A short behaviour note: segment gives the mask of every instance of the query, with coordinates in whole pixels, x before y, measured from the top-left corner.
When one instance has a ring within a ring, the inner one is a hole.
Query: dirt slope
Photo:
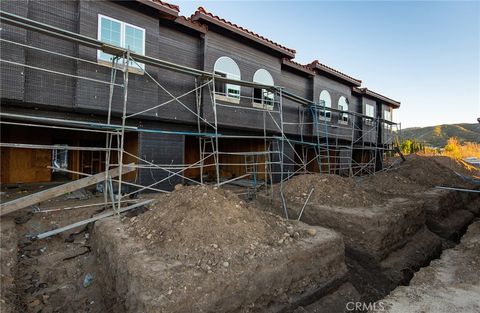
[[[150,207],[149,211],[137,217],[133,217],[127,221],[128,229],[133,236],[143,240],[152,254],[160,253],[165,258],[190,263],[201,264],[204,269],[211,270],[224,262],[232,262],[241,263],[250,257],[257,257],[269,252],[272,247],[285,245],[307,234],[294,230],[294,225],[276,215],[262,211],[248,205],[234,194],[225,190],[204,186],[193,186],[183,188],[172,194],[161,195]]]
[[[452,312],[473,313],[480,312],[480,228],[480,220],[471,224],[460,244],[454,248],[444,251],[440,259],[432,261],[430,266],[423,268],[416,273],[409,286],[401,286],[394,290],[388,297],[377,303],[377,312],[398,313],[402,312],[443,313]]]

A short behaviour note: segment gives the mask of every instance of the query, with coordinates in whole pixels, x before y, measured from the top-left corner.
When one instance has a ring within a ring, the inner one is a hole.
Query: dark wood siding
[[[160,24],[160,30],[158,39],[159,47],[159,58],[167,61],[194,68],[201,69],[203,61],[203,57],[202,53],[203,49],[203,41],[198,34],[192,34],[179,31],[175,26],[170,23],[165,22]],[[159,81],[165,89],[177,97],[195,89],[195,77],[187,74],[178,73],[163,69],[158,70]],[[196,123],[197,117],[178,102],[175,101],[156,109],[157,116],[162,119],[180,122]],[[194,112],[197,112],[196,103],[196,98],[195,91],[179,99],[184,105]],[[173,98],[162,88],[158,88],[158,103],[160,104]]]
[[[301,122],[306,123],[311,123],[311,113],[306,106],[292,100],[284,98],[283,103],[284,121],[288,123],[295,123],[293,124],[287,124],[284,129],[286,133],[300,135],[303,131],[303,135],[310,136],[312,135],[312,124],[303,124],[303,130],[302,127]],[[282,71],[282,77],[281,86],[285,87],[287,91],[294,94],[309,100],[312,101],[314,100],[312,96],[313,92],[313,77],[310,77],[302,73],[290,71],[289,69],[283,68]]]
[[[356,116],[352,118],[354,118],[355,128],[354,137],[354,141],[357,143],[361,143],[360,138],[362,135],[362,131],[364,123],[363,118],[359,116]],[[362,103],[363,99],[363,97],[352,94],[351,99],[350,105],[352,109],[355,112],[359,113],[364,114],[364,108]]]
[[[25,102],[40,104],[58,109],[72,109],[74,103],[76,79],[71,77],[45,72],[33,69],[25,69]],[[45,23],[70,31],[78,32],[78,3],[74,1],[28,1],[28,17],[34,20]],[[25,53],[27,64],[72,75],[76,75],[76,61],[68,58],[53,55],[43,52],[30,49],[26,49]],[[27,42],[33,46],[60,53],[71,56],[76,56],[78,48],[76,44],[68,42],[45,35],[32,32],[27,32]]]
[[[278,54],[271,54],[249,43],[213,27],[202,38],[199,34],[178,25],[171,21],[161,20],[153,9],[136,2],[92,1],[3,1],[1,9],[93,38],[98,36],[98,14],[102,14],[145,29],[146,38],[145,51],[146,55],[183,65],[213,72],[215,61],[222,56],[229,56],[239,65],[242,80],[251,81],[257,69],[266,69],[273,77],[274,83],[301,97],[318,102],[321,90],[328,90],[331,96],[333,108],[338,108],[338,101],[341,96],[348,98],[350,111],[363,113],[365,98],[352,96],[350,87],[329,77],[318,75],[312,77],[282,65]],[[2,64],[1,75],[2,100],[18,100],[8,104],[37,106],[52,110],[85,114],[96,114],[104,118],[108,107],[109,85],[10,65]],[[91,61],[93,64],[69,59],[2,43],[2,58],[69,74],[92,78],[108,82],[112,73],[109,67],[97,64],[97,51],[54,38],[5,25],[1,33],[3,38],[31,45]],[[146,70],[151,76],[146,74],[130,73],[129,77],[127,113],[135,113],[158,105],[191,91],[195,86],[195,77],[147,65]],[[264,124],[269,133],[279,132],[280,119],[277,113],[270,115],[265,112],[241,109],[241,107],[252,108],[253,88],[241,87],[242,99],[239,104],[225,103],[232,107],[217,107],[218,121],[221,131],[232,131],[236,134],[252,131],[257,135],[263,134]],[[193,126],[196,132],[196,101],[195,92],[179,99],[187,108],[175,101],[138,116],[132,123],[147,125],[151,122],[152,128],[178,130]],[[141,134],[139,153],[155,163],[177,161],[182,163],[183,149],[183,135]],[[300,103],[283,98],[284,122],[289,123],[312,122],[311,113]],[[336,134],[346,137],[351,136],[351,130],[338,123],[339,113],[332,112],[331,125],[327,128],[330,136]],[[121,115],[123,104],[123,90],[116,86],[113,101],[113,112],[116,117]],[[203,95],[203,116],[213,123],[213,113],[209,95],[206,91]],[[298,138],[302,131],[299,125],[285,125],[285,132]],[[144,182],[148,182],[151,177],[150,171],[141,170],[140,178]],[[303,127],[303,136],[313,136],[312,127]],[[117,83],[123,83],[122,72],[117,72]],[[383,118],[382,104],[377,103],[377,111]],[[362,126],[362,118],[356,118],[355,123]],[[294,155],[289,147],[285,154]],[[374,142],[376,138],[368,138],[369,142]],[[355,138],[361,135],[360,131],[355,134]]]
[[[3,101],[7,99],[11,100],[24,101],[24,88],[25,68],[15,65],[8,64],[2,62],[0,69],[0,73],[1,77],[0,82],[0,93]],[[2,59],[22,64],[25,64],[25,52],[22,47],[8,43],[2,42],[0,44],[1,56]],[[24,29],[15,27],[2,23],[0,34],[3,39],[24,44],[26,43],[27,32]],[[28,10],[27,0],[21,1],[2,1],[0,6],[2,10],[26,17]]]
[[[213,72],[215,63],[217,59],[223,56],[229,57],[235,61],[239,67],[241,72],[241,79],[245,81],[253,81],[253,76],[258,69],[266,69],[272,76],[275,84],[280,85],[282,81],[281,76],[281,61],[278,57],[271,55],[252,46],[225,35],[212,31],[206,33],[204,69],[209,72]],[[224,126],[241,128],[253,130],[263,130],[263,113],[259,111],[246,110],[235,107],[240,107],[253,108],[252,104],[253,88],[241,87],[241,94],[242,98],[239,104],[233,104],[228,102],[218,101],[221,104],[231,105],[234,108],[218,106],[217,110],[218,124]],[[204,99],[203,115],[210,121],[213,121],[213,113],[212,106],[209,95],[205,92]],[[271,118],[267,118],[267,123],[266,128],[272,131],[278,130]]]
[[[184,152],[184,135],[157,134],[153,133],[141,133],[139,143],[140,157],[156,164],[183,164]],[[169,173],[160,169],[141,169],[139,172],[139,183],[145,186],[150,185],[167,177]],[[182,178],[178,176],[174,176],[152,187],[167,190],[172,190],[176,184],[183,182]],[[171,170],[176,172],[179,170]]]
[[[98,38],[98,15],[102,14],[145,29],[145,54],[158,58],[158,35],[159,31],[158,20],[155,16],[133,9],[129,9],[120,3],[116,3],[109,1],[80,1],[79,18],[79,33],[91,37]],[[127,113],[133,113],[158,104],[157,89],[155,83],[146,75],[131,73],[129,75]],[[76,105],[79,110],[86,110],[90,112],[105,112],[108,107],[109,86],[85,80],[80,80],[77,86],[77,94]],[[107,67],[78,61],[78,75],[105,81],[110,81],[111,69]],[[123,105],[122,94],[124,89],[116,87],[111,111],[118,114],[122,111]],[[97,62],[97,50],[80,46],[79,53],[80,58]],[[146,71],[152,74],[153,78],[158,79],[157,69],[146,65]],[[123,83],[122,73],[118,71],[117,75],[119,83]],[[149,115],[154,115],[153,110]]]
[[[339,99],[343,96],[348,99],[349,107],[348,105],[348,110],[354,112],[358,112],[358,104],[352,97],[350,86],[341,83],[324,76],[316,74],[314,80],[314,101],[318,103],[320,94],[322,90],[326,90],[330,93],[331,99],[331,108],[339,109],[338,103]],[[349,117],[348,125],[341,124],[339,121],[341,113],[332,111],[331,118],[328,129],[329,134],[333,136],[339,136],[345,138],[352,138],[352,131],[353,123],[351,114]]]

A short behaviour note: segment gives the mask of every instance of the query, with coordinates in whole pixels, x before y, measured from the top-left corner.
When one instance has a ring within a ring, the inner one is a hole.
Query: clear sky
[[[208,11],[297,51],[295,60],[303,64],[316,60],[361,80],[365,87],[401,102],[401,108],[394,113],[394,120],[402,122],[402,127],[423,126],[467,122],[473,124],[480,115],[480,2],[440,1],[423,2],[389,1],[334,1],[180,1],[170,0],[180,6],[182,15],[189,16],[201,5]]]

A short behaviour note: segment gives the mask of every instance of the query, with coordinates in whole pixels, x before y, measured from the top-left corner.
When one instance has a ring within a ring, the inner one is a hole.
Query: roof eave
[[[291,61],[288,59],[283,58],[282,61],[282,65],[284,65],[291,68],[304,73],[310,76],[316,75],[315,74],[315,72],[301,65]]]
[[[342,74],[338,72],[325,67],[318,64],[315,64],[314,68],[318,70],[334,76],[340,79],[345,82],[349,83],[351,86],[356,87],[360,87],[362,82],[361,81]]]
[[[399,101],[394,100],[375,92],[370,90],[367,88],[359,88],[353,87],[352,90],[353,92],[361,95],[365,95],[382,102],[395,108],[400,108],[401,104]]]
[[[183,16],[179,16],[175,19],[175,23],[177,23],[181,25],[191,29],[200,33],[205,34],[207,31],[207,26],[199,24],[190,20]]]
[[[136,0],[136,1],[153,8],[157,9],[160,13],[162,15],[169,18],[174,19],[178,17],[180,13],[176,10],[172,8],[167,7],[159,3],[149,0]]]
[[[217,20],[208,15],[201,12],[196,12],[190,19],[194,21],[198,21],[202,20],[209,23],[213,24],[227,30],[244,37],[250,40],[274,50],[291,59],[295,57],[295,53],[291,51],[282,48],[278,46],[266,41],[259,38],[251,34]]]

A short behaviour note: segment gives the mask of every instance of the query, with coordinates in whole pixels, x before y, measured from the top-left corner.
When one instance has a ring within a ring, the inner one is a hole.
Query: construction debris
[[[38,239],[42,239],[64,232],[64,231],[76,228],[113,215],[118,214],[137,208],[141,207],[148,204],[152,202],[152,200],[147,200],[142,202],[138,203],[119,209],[115,211],[108,211],[85,220],[81,221],[59,228],[49,231],[33,236],[33,238]]]
[[[0,214],[1,216],[41,202],[47,200],[60,196],[97,183],[98,182],[105,179],[106,175],[105,171],[97,174],[74,181],[33,194],[1,204],[0,207]],[[124,174],[135,170],[133,164],[123,165],[122,172]],[[108,176],[114,177],[118,176],[120,172],[120,168],[115,168],[108,171]]]

